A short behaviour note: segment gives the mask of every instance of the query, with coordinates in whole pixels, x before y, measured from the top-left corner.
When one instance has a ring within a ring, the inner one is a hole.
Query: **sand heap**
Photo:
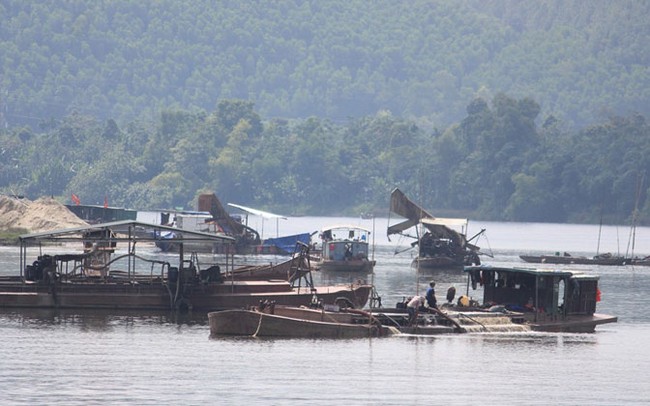
[[[51,198],[40,198],[34,201],[6,196],[0,195],[0,230],[6,230],[12,228],[20,228],[27,229],[29,233],[41,232],[65,228],[79,227],[88,225],[86,222],[79,218],[69,210],[62,204]]]

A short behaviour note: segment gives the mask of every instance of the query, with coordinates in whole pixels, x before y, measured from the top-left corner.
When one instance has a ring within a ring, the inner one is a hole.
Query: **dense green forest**
[[[386,0],[200,1],[174,0],[146,1],[47,0],[43,1],[1,0],[0,9],[0,124],[37,126],[41,121],[78,113],[123,124],[145,117],[155,121],[162,110],[212,111],[222,99],[250,99],[263,117],[303,118],[322,117],[337,123],[386,111],[416,121],[424,128],[447,126],[462,119],[467,103],[479,96],[489,101],[500,92],[516,98],[533,97],[541,106],[540,121],[552,114],[566,125],[581,128],[612,116],[637,112],[648,116],[650,89],[649,2],[633,0],[536,0],[530,1],[500,0],[398,1]]]
[[[154,122],[134,121],[121,128],[115,121],[75,114],[45,123],[39,132],[25,127],[0,132],[0,192],[32,196],[53,195],[69,203],[73,192],[86,204],[102,204],[106,196],[111,204],[144,209],[180,207],[195,209],[198,193],[215,192],[222,200],[293,215],[355,215],[369,211],[386,216],[390,191],[396,186],[436,215],[468,215],[475,219],[558,222],[629,222],[638,211],[640,225],[650,219],[650,202],[646,199],[649,181],[644,178],[650,169],[650,128],[643,115],[617,116],[579,131],[563,129],[561,121],[549,116],[539,128],[535,123],[540,113],[540,104],[529,98],[515,99],[501,93],[489,101],[478,98],[467,104],[465,118],[442,130],[426,130],[409,120],[383,112],[338,124],[316,117],[301,120],[263,119],[249,100],[222,100],[212,112],[166,111]]]
[[[650,202],[646,199],[650,178],[650,133],[646,118],[650,112],[650,49],[648,45],[650,1],[515,1],[479,0],[394,2],[386,0],[249,2],[233,1],[25,1],[0,0],[0,192],[34,198],[49,194],[69,203],[72,192],[86,204],[102,204],[106,196],[112,205],[144,209],[180,207],[194,209],[198,193],[214,191],[221,200],[292,215],[387,214],[389,192],[396,186],[437,216],[466,215],[474,219],[561,222],[629,222],[636,212],[640,223],[650,224]]]

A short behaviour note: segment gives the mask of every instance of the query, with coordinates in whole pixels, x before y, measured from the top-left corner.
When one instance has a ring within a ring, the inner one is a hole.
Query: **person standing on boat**
[[[426,299],[427,303],[430,308],[437,308],[437,301],[434,288],[435,288],[435,283],[436,282],[432,281],[429,283],[429,287],[426,292]]]
[[[409,316],[409,326],[415,322],[419,308],[424,305],[425,301],[423,297],[417,295],[410,299],[407,305],[407,308]]]

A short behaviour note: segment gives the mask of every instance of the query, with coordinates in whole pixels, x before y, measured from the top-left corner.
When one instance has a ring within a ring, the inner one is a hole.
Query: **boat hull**
[[[567,316],[564,320],[533,321],[528,322],[532,330],[536,331],[549,332],[584,333],[594,333],[596,326],[609,323],[616,323],[618,318],[615,316],[600,314],[594,314],[592,315],[585,315]]]
[[[263,301],[295,306],[308,305],[316,298],[324,304],[339,304],[357,308],[363,307],[367,302],[371,289],[371,285],[337,285],[311,288],[305,287],[292,287],[287,281],[249,281],[214,283],[199,283],[182,286],[178,296],[165,282],[137,283],[70,283],[51,285],[16,281],[12,282],[2,281],[0,285],[0,307],[65,308],[96,308],[130,310],[183,310],[208,311],[256,306]]]
[[[376,261],[372,260],[351,260],[343,261],[325,260],[316,264],[317,268],[323,271],[344,272],[350,272],[369,273],[373,272]]]
[[[376,337],[389,334],[390,329],[368,324],[354,324],[345,322],[314,320],[298,315],[291,317],[248,310],[228,310],[217,312],[212,312],[208,314],[211,336],[230,335],[240,335],[262,337],[313,338],[344,338],[342,339]],[[323,312],[323,320],[328,313]]]
[[[194,252],[218,254],[231,253],[242,255],[273,255],[288,256],[294,253],[298,242],[309,245],[311,236],[308,232],[300,234],[268,239],[259,244],[255,244],[243,243],[234,245],[214,242],[208,242],[184,243],[184,250]],[[158,239],[155,244],[161,251],[168,252],[179,252],[180,246],[179,242],[173,237]]]
[[[224,276],[226,280],[281,280],[292,281],[301,275],[297,269],[310,269],[310,264],[304,257],[296,257],[286,261],[275,264],[242,266],[235,269]]]
[[[535,256],[521,255],[520,258],[524,261],[530,263],[566,264],[591,265],[621,266],[626,264],[627,260],[623,257],[601,258],[597,258],[575,257],[569,256],[549,255]]]

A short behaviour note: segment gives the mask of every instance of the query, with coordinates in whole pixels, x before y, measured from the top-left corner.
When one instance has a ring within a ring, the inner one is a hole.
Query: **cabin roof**
[[[76,241],[89,238],[83,236],[83,234],[94,233],[105,231],[110,231],[116,234],[126,235],[128,237],[112,237],[111,240],[157,241],[161,240],[161,232],[173,232],[178,236],[177,241],[210,241],[233,242],[234,238],[221,234],[215,234],[183,230],[173,227],[129,220],[124,220],[71,228],[61,229],[21,235],[19,239],[23,242],[48,241],[58,241],[62,242],[71,241]]]
[[[176,213],[175,212],[174,217],[179,218],[187,218],[208,219],[212,219],[213,217],[211,214],[203,212],[195,212],[193,213]]]
[[[566,269],[555,269],[533,268],[505,267],[498,267],[487,265],[482,265],[478,266],[465,266],[464,271],[468,273],[477,270],[487,270],[499,272],[522,273],[537,276],[560,276],[584,279],[599,279],[598,275],[587,274],[581,271],[570,270]]]
[[[342,224],[338,225],[328,226],[321,228],[321,232],[337,230],[358,230],[363,231],[368,233],[372,232],[370,230],[360,226],[348,224]]]
[[[466,226],[468,223],[468,219],[458,218],[444,218],[438,217],[436,218],[424,218],[420,220],[423,224],[436,225],[441,225],[449,227],[456,226]]]

